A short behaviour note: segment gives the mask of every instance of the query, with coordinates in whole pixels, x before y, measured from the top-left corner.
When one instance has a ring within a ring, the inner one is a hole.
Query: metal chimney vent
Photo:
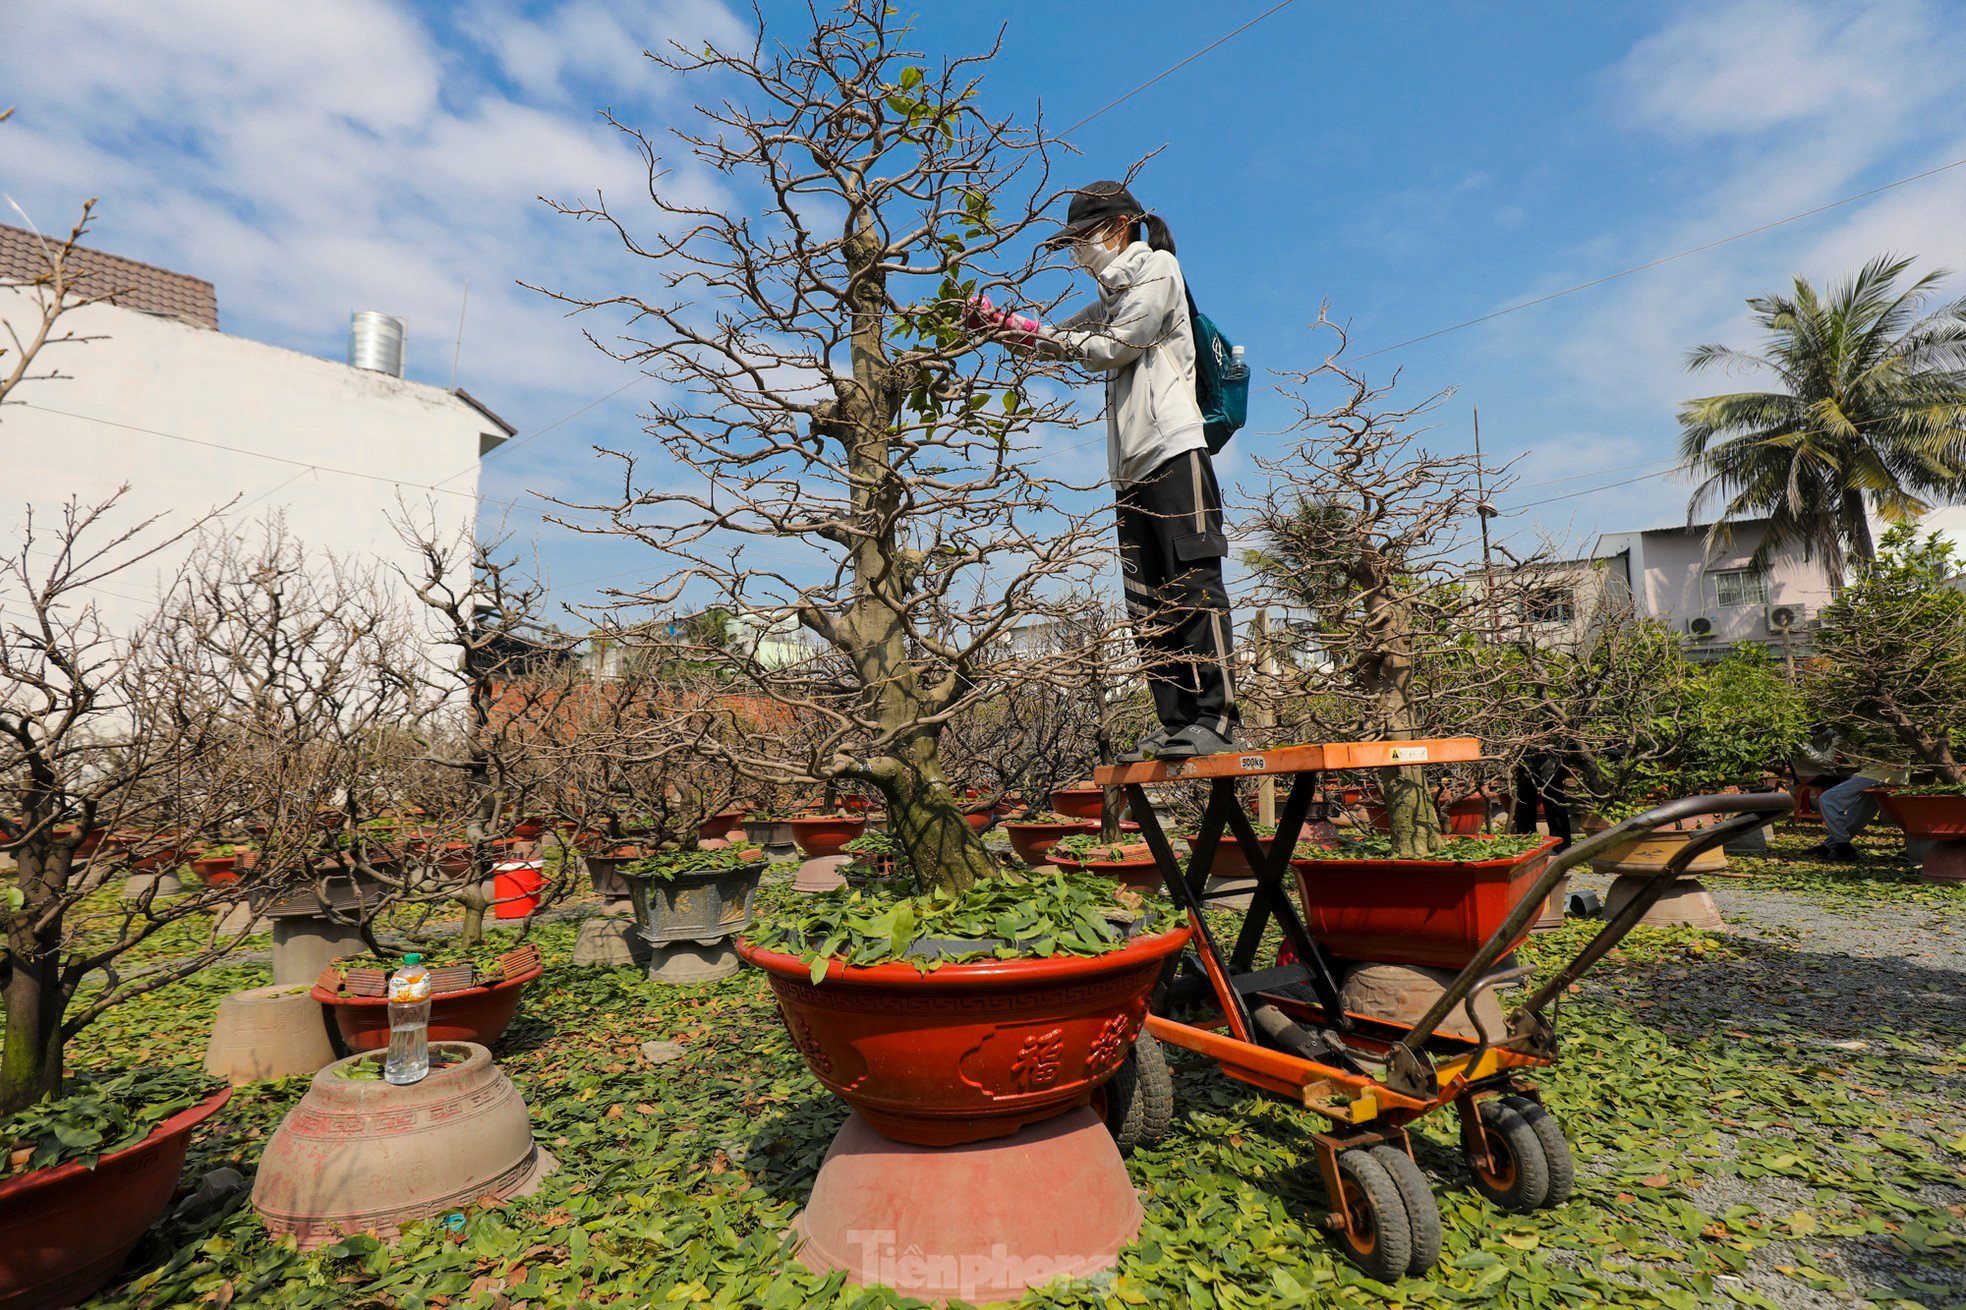
[[[348,356],[348,363],[355,368],[381,372],[399,378],[403,377],[407,327],[405,319],[376,311],[355,311],[351,317]]]

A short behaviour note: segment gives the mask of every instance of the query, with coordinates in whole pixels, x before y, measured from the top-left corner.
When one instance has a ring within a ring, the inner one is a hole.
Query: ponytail
[[[1158,214],[1147,213],[1137,221],[1134,240],[1145,240],[1152,250],[1172,255],[1176,253],[1175,241],[1166,222]]]

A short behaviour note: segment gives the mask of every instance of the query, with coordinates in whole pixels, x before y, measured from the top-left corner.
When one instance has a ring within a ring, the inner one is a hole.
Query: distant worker
[[[1073,194],[1063,228],[1046,244],[1069,245],[1074,261],[1096,280],[1098,301],[1055,328],[992,306],[987,297],[972,297],[967,309],[971,325],[995,327],[1004,343],[1105,373],[1108,464],[1116,495],[1116,521],[1126,607],[1149,663],[1147,678],[1161,727],[1146,734],[1124,760],[1185,758],[1234,750],[1239,721],[1232,668],[1233,625],[1222,566],[1227,550],[1221,500],[1197,392],[1197,356],[1192,307],[1170,230],[1119,182],[1101,180]]]

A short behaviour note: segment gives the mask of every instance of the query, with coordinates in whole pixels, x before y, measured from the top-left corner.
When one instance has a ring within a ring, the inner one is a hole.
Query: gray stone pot
[[[710,946],[744,930],[753,922],[753,900],[767,864],[761,861],[738,869],[682,874],[672,878],[624,877],[628,884],[639,936],[653,947],[688,941]]]

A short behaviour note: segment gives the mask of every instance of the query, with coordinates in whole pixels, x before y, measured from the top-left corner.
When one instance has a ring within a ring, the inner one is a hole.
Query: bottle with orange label
[[[384,1067],[384,1079],[391,1084],[412,1084],[427,1076],[429,1069],[427,1034],[432,988],[430,976],[419,953],[405,954],[401,967],[390,976],[387,987],[390,1039]]]

